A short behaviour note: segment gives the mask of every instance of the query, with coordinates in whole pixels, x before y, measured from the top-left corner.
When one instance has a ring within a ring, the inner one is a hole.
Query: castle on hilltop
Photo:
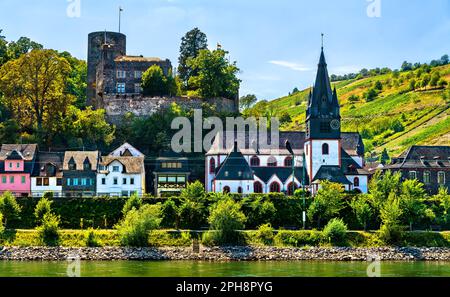
[[[87,75],[87,105],[97,108],[105,109],[108,120],[115,123],[119,122],[125,113],[132,113],[138,116],[144,116],[169,107],[174,102],[184,108],[201,108],[205,102],[215,106],[216,110],[226,112],[239,112],[238,96],[234,98],[199,98],[177,97],[145,97],[142,92],[141,81],[144,72],[153,65],[159,65],[166,76],[172,75],[172,65],[170,60],[153,57],[136,56],[126,55],[126,35],[121,33],[103,31],[105,32],[93,32],[88,35],[88,47],[87,62],[88,66]]]

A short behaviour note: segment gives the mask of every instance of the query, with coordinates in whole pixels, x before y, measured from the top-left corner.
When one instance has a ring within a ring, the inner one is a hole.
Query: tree
[[[377,80],[375,83],[375,84],[374,88],[380,91],[382,90],[383,86],[381,81]]]
[[[320,228],[320,224],[322,219],[330,219],[333,217],[337,216],[344,206],[343,199],[343,189],[341,184],[334,183],[324,180],[320,183],[321,187],[314,198],[314,199],[307,211],[308,218],[312,221],[316,220],[318,228]]]
[[[44,47],[40,44],[31,40],[30,38],[26,37],[21,37],[16,41],[18,42],[10,42],[8,45],[8,55],[10,60],[18,59],[21,55],[26,54],[33,50],[42,50],[43,48]]]
[[[449,56],[446,54],[442,56],[440,60],[441,60],[441,64],[444,65],[449,64]]]
[[[70,53],[66,52],[59,53],[59,55],[67,60],[71,67],[71,71],[67,79],[67,83],[66,87],[68,93],[73,95],[76,98],[74,103],[76,107],[82,109],[86,107],[86,99],[87,77],[87,65],[86,61],[80,60],[74,57]]]
[[[443,211],[442,214],[442,221],[447,223],[450,219],[450,195],[448,192],[447,188],[442,186],[443,187],[440,187],[438,192],[437,194],[433,196],[433,199],[438,202]]]
[[[22,114],[22,112],[29,113],[31,121],[36,121],[37,125],[37,130],[39,134],[43,132],[44,119],[52,119],[52,115],[65,110],[71,101],[65,91],[67,77],[70,72],[70,66],[66,59],[62,58],[54,50],[34,50],[29,53],[21,56],[18,59],[7,62],[0,70],[0,90],[4,96],[4,100],[16,116]],[[20,124],[22,119],[16,117]]]
[[[350,205],[358,221],[364,229],[365,232],[367,228],[367,223],[371,218],[373,214],[373,211],[370,205],[368,196],[366,195],[357,195],[350,203]]]
[[[143,91],[144,95],[153,96],[162,96],[168,94],[168,88],[167,79],[159,65],[152,65],[143,73],[142,78],[142,83]]]
[[[183,86],[186,90],[189,89],[189,79],[193,76],[197,75],[197,72],[188,64],[188,60],[191,59],[196,58],[200,51],[201,50],[207,50],[207,36],[196,27],[188,32],[183,36],[181,40],[180,51],[180,55],[178,59],[178,75],[183,83]]]
[[[123,215],[126,216],[126,214],[130,211],[134,209],[139,209],[142,205],[142,199],[136,194],[132,194],[127,200],[123,207],[122,212]]]
[[[438,82],[440,78],[440,73],[437,71],[435,71],[431,76],[431,78],[429,83],[431,87],[436,87],[438,84]]]
[[[412,180],[406,180],[402,183],[401,190],[400,201],[400,205],[404,219],[409,223],[410,231],[412,231],[413,223],[418,220],[423,216],[424,212],[424,206],[423,201],[425,197],[425,191],[423,188],[423,184],[416,179]]]
[[[0,122],[0,142],[3,143],[16,143],[20,135],[20,128],[16,121],[13,119],[9,119],[3,122]]]
[[[257,97],[253,94],[248,94],[244,96],[243,96],[239,99],[240,105],[241,110],[244,110],[249,108],[257,102]]]
[[[377,90],[373,88],[369,88],[369,89],[365,94],[366,103],[367,102],[373,101],[377,96],[378,95],[378,91]]]
[[[351,95],[350,95],[348,99],[350,102],[354,102],[359,101],[359,99],[358,95],[353,94]]]
[[[430,80],[430,76],[429,74],[425,74],[422,79],[421,83],[421,87],[425,88],[426,90],[426,86],[429,84]]]
[[[230,63],[225,57],[228,52],[221,49],[211,51],[206,49],[200,51],[197,57],[188,60],[187,64],[192,70],[194,74],[189,77],[189,87],[195,90],[192,94],[200,96],[204,98],[213,98],[217,97],[234,98],[237,96],[241,80],[236,76],[240,69],[236,67],[236,62]]]
[[[401,233],[400,225],[401,217],[403,213],[400,204],[399,200],[394,192],[390,192],[388,199],[382,204],[380,211],[380,218],[382,222],[382,225],[380,229],[380,238],[386,242],[392,242],[398,240]]]
[[[404,61],[401,66],[401,71],[405,71],[412,70],[412,64],[407,62],[408,61]]]
[[[49,213],[51,213],[51,205],[53,201],[48,200],[50,199],[45,198],[41,198],[37,204],[35,208],[34,214],[36,219],[36,221],[40,226],[43,222],[44,216]]]
[[[1,35],[3,30],[1,28],[0,30],[0,67],[5,63],[8,61],[8,56],[7,49],[8,51],[7,45],[7,41],[5,40],[5,36]]]
[[[206,193],[205,189],[203,185],[200,181],[196,181],[190,184],[189,182],[186,188],[181,191],[180,198],[189,200],[194,201],[203,201],[205,197]]]
[[[376,209],[380,209],[385,201],[387,201],[388,197],[392,193],[397,196],[400,195],[401,187],[401,172],[392,173],[389,169],[383,173],[383,172],[378,169],[370,180],[369,185],[369,196],[372,204]]]
[[[284,124],[291,123],[292,121],[292,119],[288,112],[284,111],[283,111],[279,117],[279,120],[280,124]]]
[[[379,162],[384,165],[385,165],[389,162],[390,158],[386,148],[384,148],[379,158]]]
[[[17,202],[15,197],[9,192],[5,192],[4,194],[0,196],[0,211],[3,215],[4,222],[4,226],[7,227],[8,221],[18,218],[18,217],[21,212],[21,208],[19,204]]]
[[[246,218],[244,214],[241,210],[241,205],[230,197],[224,197],[218,201],[211,207],[210,214],[208,220],[211,229],[219,231],[219,238],[222,243],[230,243],[234,242],[237,238],[236,230],[243,229]]]
[[[416,88],[417,83],[415,79],[411,79],[409,82],[409,89],[410,91],[414,91]]]
[[[296,87],[295,86],[291,94],[292,95],[293,95],[299,92],[300,92],[298,88]]]

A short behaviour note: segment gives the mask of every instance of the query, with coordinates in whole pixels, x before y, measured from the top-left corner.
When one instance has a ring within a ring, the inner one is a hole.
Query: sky
[[[118,31],[118,16],[119,6],[123,7],[121,32],[127,34],[127,54],[169,58],[175,67],[177,63],[181,36],[196,26],[207,35],[209,48],[214,49],[219,42],[229,53],[229,58],[237,63],[240,70],[239,76],[242,80],[240,95],[254,94],[260,99],[270,100],[286,95],[295,87],[301,89],[309,87],[314,81],[321,45],[321,33],[324,33],[324,48],[330,74],[342,74],[358,71],[362,68],[386,67],[399,68],[404,59],[410,62],[428,62],[450,52],[450,0],[316,0],[312,1],[300,0],[72,0],[0,0],[0,27],[7,40],[16,40],[22,36],[27,36],[49,48],[68,51],[78,58],[86,59],[88,33],[96,31]]]

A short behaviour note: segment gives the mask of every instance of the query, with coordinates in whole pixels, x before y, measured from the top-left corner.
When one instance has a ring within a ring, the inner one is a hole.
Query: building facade
[[[165,152],[161,154],[161,156],[156,158],[153,170],[153,179],[154,193],[156,197],[178,195],[187,185],[191,172],[190,173],[188,158],[172,152]]]
[[[63,165],[64,153],[58,152],[39,152],[37,155],[37,163],[34,169],[31,179],[31,192],[33,197],[41,197],[47,192],[52,193],[53,197],[62,197],[63,179]]]
[[[9,192],[18,197],[23,196],[31,196],[31,175],[35,165],[36,160],[37,144],[3,144],[0,151],[0,193]]]
[[[64,197],[92,197],[96,195],[97,186],[96,183],[96,175],[100,158],[100,154],[99,151],[66,151],[64,155],[63,168],[63,184],[62,189]]]
[[[391,163],[381,168],[382,171],[401,172],[402,179],[416,179],[424,184],[426,191],[431,194],[436,194],[441,186],[450,190],[450,146],[413,146],[397,157],[392,159]]]
[[[253,193],[283,192],[291,195],[298,187],[303,187],[315,195],[320,187],[320,182],[324,180],[340,183],[348,190],[353,190],[366,193],[369,173],[364,169],[364,146],[360,134],[356,132],[350,132],[342,133],[340,127],[340,110],[336,90],[332,91],[324,55],[322,48],[315,84],[309,96],[306,114],[306,132],[279,132],[279,148],[266,149],[262,146],[258,135],[253,135],[248,132],[232,132],[218,133],[214,140],[210,150],[206,154],[205,172],[206,190],[210,192],[231,192],[247,194]],[[285,146],[286,140],[291,144],[293,155]]]

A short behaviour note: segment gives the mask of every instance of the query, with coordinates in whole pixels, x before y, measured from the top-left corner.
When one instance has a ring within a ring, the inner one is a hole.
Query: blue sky
[[[169,58],[176,66],[181,36],[196,25],[207,34],[210,48],[214,48],[218,41],[230,54],[230,58],[237,61],[242,81],[241,94],[254,93],[260,99],[272,99],[286,94],[295,87],[304,88],[312,84],[315,76],[315,70],[320,52],[320,33],[325,32],[325,52],[330,73],[342,74],[363,68],[384,67],[398,68],[403,60],[426,62],[450,52],[450,0],[336,0],[332,1],[266,0],[81,0],[81,17],[69,18],[66,12],[69,2],[79,0],[0,0],[0,27],[8,40],[15,40],[22,36],[27,36],[51,48],[68,51],[80,58],[86,58],[88,32],[118,29],[118,6],[123,6],[122,32],[127,34],[127,54],[139,54]],[[368,6],[376,5],[369,1],[381,1],[380,17],[369,17],[367,13]]]

